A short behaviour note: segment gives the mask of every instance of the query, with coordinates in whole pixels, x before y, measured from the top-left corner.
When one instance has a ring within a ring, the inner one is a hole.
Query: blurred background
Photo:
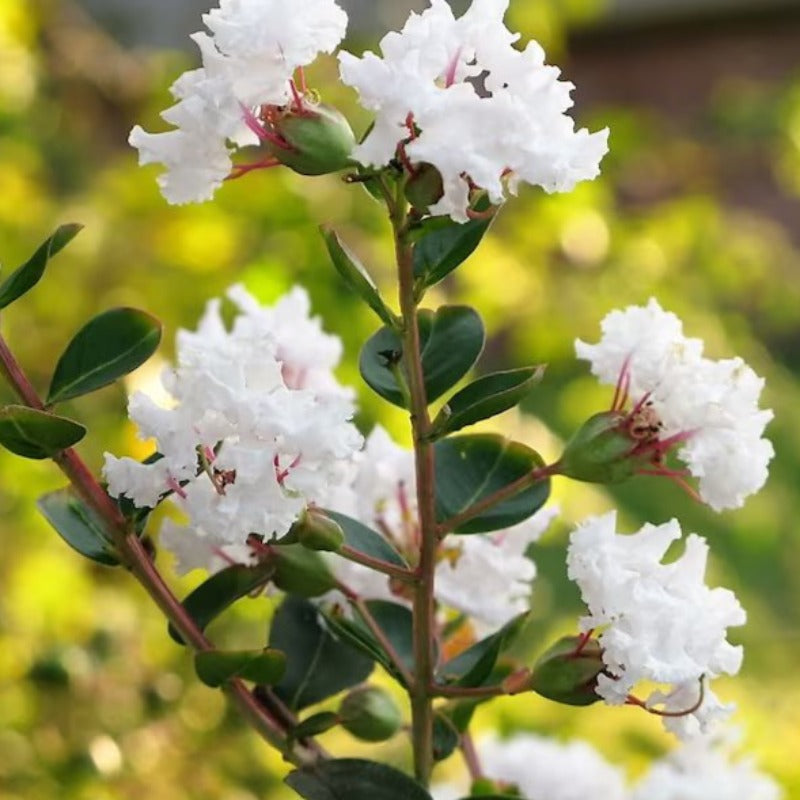
[[[742,675],[718,686],[720,696],[738,702],[744,748],[785,785],[788,797],[800,797],[800,691],[794,671],[800,657],[800,552],[796,519],[800,516],[800,251],[800,2],[789,0],[516,0],[508,24],[539,41],[577,87],[575,116],[584,127],[611,127],[611,151],[600,179],[562,197],[527,189],[504,209],[479,252],[428,302],[455,301],[478,305],[492,334],[480,370],[548,362],[546,379],[529,401],[527,417],[508,416],[495,424],[552,457],[584,417],[609,405],[610,397],[573,358],[573,338],[595,339],[606,311],[654,296],[684,319],[688,334],[705,338],[709,356],[742,355],[767,381],[764,400],[777,414],[768,431],[778,450],[768,486],[739,512],[716,515],[658,479],[638,478],[611,493],[556,481],[554,494],[563,518],[533,553],[540,570],[533,597],[537,618],[524,639],[532,656],[556,636],[574,630],[580,603],[565,579],[564,542],[571,523],[589,513],[620,507],[623,530],[676,516],[712,542],[711,583],[734,588],[750,614],[749,624],[732,635],[747,648]],[[161,357],[135,375],[127,388],[153,385],[180,326],[193,326],[207,300],[238,280],[269,301],[297,282],[306,285],[327,327],[346,341],[342,379],[358,385],[354,356],[376,322],[346,291],[328,264],[315,225],[334,223],[385,287],[391,285],[391,250],[386,223],[368,195],[331,177],[311,180],[274,169],[224,186],[213,204],[169,208],[157,192],[154,168],[140,169],[125,139],[133,123],[163,131],[158,112],[169,105],[168,85],[198,60],[187,35],[201,28],[202,0],[1,0],[0,5],[0,258],[7,271],[23,261],[58,223],[76,221],[87,226],[35,291],[2,316],[3,331],[36,384],[44,388],[58,353],[83,320],[108,306],[128,304],[151,310],[167,325]],[[279,783],[285,767],[226,708],[220,695],[197,684],[185,653],[166,636],[164,622],[129,576],[85,562],[49,531],[33,505],[37,496],[62,484],[53,467],[0,455],[0,800],[109,800],[118,798],[259,800],[289,796]],[[566,709],[534,698],[495,703],[479,716],[479,726],[586,737],[634,777],[673,745],[656,719],[627,708]],[[125,419],[125,387],[116,386],[75,402],[66,412],[92,425],[81,450],[96,468],[104,452],[146,454]],[[400,26],[414,3],[351,0],[351,49],[374,48],[387,25]],[[247,600],[216,629],[223,640],[253,647],[263,640],[269,600]],[[339,103],[360,133],[369,122],[349,91],[336,86],[333,60],[315,66],[312,77],[327,101]],[[379,419],[402,438],[404,421],[360,387],[364,430]],[[332,734],[331,748],[348,754],[369,752],[344,735]],[[399,736],[379,756],[400,765],[409,755]],[[200,575],[177,581],[166,558],[160,562],[181,594],[200,581]],[[458,773],[458,755],[441,767],[443,777]]]

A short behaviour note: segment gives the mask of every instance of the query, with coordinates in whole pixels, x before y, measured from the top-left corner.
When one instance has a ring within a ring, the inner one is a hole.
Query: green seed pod
[[[422,213],[427,213],[430,206],[439,201],[443,195],[444,191],[442,177],[438,169],[430,163],[421,163],[417,168],[415,173],[410,177],[405,186],[405,197],[415,209]]]
[[[298,541],[307,548],[312,550],[338,552],[344,543],[344,534],[341,528],[337,523],[320,512],[311,510],[307,510],[290,530],[296,535]]]
[[[288,148],[267,142],[267,148],[282,164],[303,175],[320,175],[333,173],[352,165],[351,154],[356,142],[353,132],[346,118],[334,107],[321,104],[307,107],[302,112],[288,111],[272,123],[275,132],[287,143]]]
[[[317,597],[330,591],[336,586],[336,581],[324,559],[317,553],[299,544],[272,545],[270,557],[275,570],[272,580],[276,587],[288,593],[303,597]]]
[[[351,691],[343,700],[339,709],[339,716],[343,727],[354,736],[365,741],[377,742],[389,739],[399,730],[402,724],[401,712],[390,696],[382,689],[372,686],[365,686]]]
[[[632,454],[636,444],[623,428],[624,414],[617,411],[609,411],[596,414],[588,419],[567,444],[559,463],[558,473],[579,481],[606,484],[620,483],[634,475],[643,462]]]
[[[595,639],[590,639],[581,645],[582,637],[563,637],[543,654],[533,668],[528,685],[531,690],[542,696],[563,704],[578,706],[589,705],[601,699],[595,692],[597,675],[603,670],[602,652],[599,642]]]

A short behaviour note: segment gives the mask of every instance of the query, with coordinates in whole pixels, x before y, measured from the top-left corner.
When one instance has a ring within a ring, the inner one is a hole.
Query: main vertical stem
[[[413,751],[416,778],[424,785],[428,785],[433,765],[433,709],[430,691],[435,667],[433,654],[434,626],[434,574],[438,541],[437,537],[434,498],[434,454],[432,445],[427,438],[430,428],[430,420],[422,367],[420,341],[414,294],[413,246],[406,242],[402,226],[405,220],[398,218],[399,208],[393,216],[399,283],[399,294],[403,323],[403,361],[409,388],[411,420],[413,433],[420,535],[419,561],[417,566],[418,582],[415,588],[413,604],[413,641],[415,673],[411,694]]]

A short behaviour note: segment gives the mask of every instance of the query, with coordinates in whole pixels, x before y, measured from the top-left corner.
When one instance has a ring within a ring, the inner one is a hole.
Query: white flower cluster
[[[244,110],[264,105],[284,105],[290,98],[290,80],[295,70],[311,63],[320,52],[332,52],[343,37],[347,23],[347,14],[332,0],[305,0],[301,3],[288,3],[284,0],[221,0],[219,7],[204,15],[203,20],[213,36],[200,32],[192,35],[201,52],[203,67],[183,74],[173,85],[171,91],[177,103],[161,115],[175,130],[151,135],[137,125],[130,134],[129,143],[140,151],[140,164],[164,163],[168,170],[157,179],[165,199],[175,204],[208,200],[232,170],[231,148],[258,144],[258,136],[244,124]]]
[[[646,524],[637,534],[623,535],[616,533],[616,512],[588,519],[573,532],[568,551],[568,576],[577,582],[590,614],[580,620],[582,630],[599,629],[606,673],[599,676],[597,691],[609,704],[623,703],[640,680],[673,685],[670,694],[653,693],[647,701],[650,706],[663,702],[668,712],[694,711],[689,714],[666,718],[669,728],[682,737],[694,736],[714,719],[727,713],[706,686],[700,705],[701,681],[723,674],[736,674],[741,666],[742,650],[726,641],[727,627],[743,625],[747,616],[732,592],[721,588],[709,589],[704,582],[708,545],[697,535],[687,536],[684,554],[669,563],[661,563],[671,543],[681,538],[681,528],[676,520],[657,526]]]
[[[624,372],[630,377],[629,393],[634,404],[646,395],[663,427],[658,437],[665,440],[676,435],[686,436],[677,455],[699,481],[699,492],[702,499],[716,510],[740,507],[748,496],[758,491],[766,481],[768,464],[774,454],[772,444],[761,436],[773,415],[771,411],[759,409],[758,401],[764,382],[739,358],[716,361],[704,358],[702,341],[684,336],[681,322],[674,314],[664,311],[655,299],[651,299],[646,307],[634,306],[610,312],[601,323],[602,339],[594,345],[577,340],[575,344],[578,357],[590,361],[593,374],[606,384],[618,384]]]
[[[542,535],[557,512],[556,508],[549,508],[509,530],[480,535],[448,535],[443,540],[435,576],[435,595],[438,602],[469,616],[477,632],[482,635],[492,632],[529,608],[532,582],[536,575],[535,563],[524,555],[528,546]],[[383,534],[399,551],[412,559],[416,558],[419,533],[413,452],[397,445],[380,425],[375,427],[358,459],[356,476],[351,488],[341,494],[333,508],[355,518]],[[338,577],[366,598],[402,600],[392,595],[387,577],[337,557],[335,567]]]
[[[688,742],[665,758],[655,763],[634,789],[631,800],[746,800],[779,800],[783,793],[775,781],[758,770],[750,759],[733,760],[728,747],[708,737],[700,737]]]
[[[782,793],[777,784],[747,760],[735,760],[727,748],[705,737],[686,743],[666,757],[654,763],[647,774],[632,787],[628,786],[623,771],[610,764],[588,743],[573,741],[562,744],[531,734],[519,734],[507,740],[491,738],[479,741],[477,747],[483,772],[490,779],[515,785],[526,800],[582,800],[588,797],[600,797],[606,800],[780,800]],[[439,785],[432,788],[434,800],[455,800],[464,796],[464,791],[453,785]]]
[[[363,441],[350,421],[354,409],[349,395],[329,372],[339,358],[339,342],[321,332],[318,321],[308,318],[309,302],[303,290],[296,289],[271,309],[263,309],[242,287],[234,287],[228,294],[240,311],[229,332],[222,322],[219,300],[210,302],[196,332],[180,331],[177,341],[177,366],[161,378],[176,404],[171,408],[162,408],[141,392],[131,396],[128,410],[143,439],[155,438],[160,460],[147,464],[106,454],[105,473],[112,497],[126,496],[140,507],[154,507],[162,495],[170,490],[189,520],[189,530],[168,524],[162,532],[162,542],[178,553],[181,569],[218,566],[221,552],[234,560],[243,560],[248,533],[283,535],[309,503],[327,504],[336,486],[349,479],[350,460]],[[302,334],[305,346],[298,351],[296,337]]]
[[[564,113],[571,105],[572,84],[558,80],[559,69],[544,64],[544,51],[531,40],[523,51],[512,47],[519,36],[508,31],[503,22],[509,0],[475,0],[465,14],[456,20],[446,0],[431,0],[430,7],[420,15],[412,14],[401,33],[389,32],[381,42],[382,59],[369,51],[360,59],[345,51],[339,54],[342,81],[358,90],[363,106],[376,112],[374,127],[354,155],[363,163],[381,167],[394,158],[401,142],[410,162],[434,164],[443,178],[444,196],[431,209],[432,214],[448,214],[458,221],[466,221],[470,189],[474,184],[486,190],[495,205],[504,200],[506,186],[513,194],[521,181],[541,186],[548,191],[569,191],[581,180],[594,178],[599,172],[599,162],[607,151],[607,129],[591,134],[584,129],[575,132],[573,120]]]

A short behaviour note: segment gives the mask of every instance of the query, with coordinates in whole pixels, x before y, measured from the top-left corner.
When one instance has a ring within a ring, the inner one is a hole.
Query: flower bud
[[[304,597],[317,597],[330,591],[336,586],[336,581],[324,559],[317,553],[298,544],[276,545],[271,547],[270,559],[275,569],[272,580],[276,587],[288,593]]]
[[[303,546],[311,550],[338,552],[344,543],[344,534],[340,526],[333,520],[321,513],[310,509],[305,511],[298,521],[292,527],[290,531]]]
[[[382,689],[372,686],[364,686],[351,691],[343,700],[339,709],[339,716],[342,726],[350,733],[361,740],[373,742],[382,741],[390,738],[399,730],[402,724],[401,712],[390,696]]]
[[[567,444],[558,464],[558,473],[579,481],[607,484],[623,482],[634,474],[641,465],[641,461],[632,454],[636,444],[621,426],[626,416],[619,411],[608,411],[594,415],[588,419]]]
[[[541,696],[564,704],[577,706],[590,705],[600,699],[595,690],[597,676],[604,668],[600,643],[594,638],[584,642],[584,637],[563,637],[543,654],[535,665],[530,677],[529,688]]]
[[[438,169],[429,163],[423,163],[418,166],[405,185],[405,197],[415,209],[422,213],[427,213],[430,206],[436,203],[442,198],[444,191],[442,176]]]
[[[266,142],[268,149],[282,164],[303,175],[320,175],[332,173],[345,168],[351,163],[350,156],[356,143],[354,134],[346,118],[335,108],[321,104],[307,107],[300,111],[287,111],[272,122],[272,128],[289,147],[282,147],[276,143]]]

